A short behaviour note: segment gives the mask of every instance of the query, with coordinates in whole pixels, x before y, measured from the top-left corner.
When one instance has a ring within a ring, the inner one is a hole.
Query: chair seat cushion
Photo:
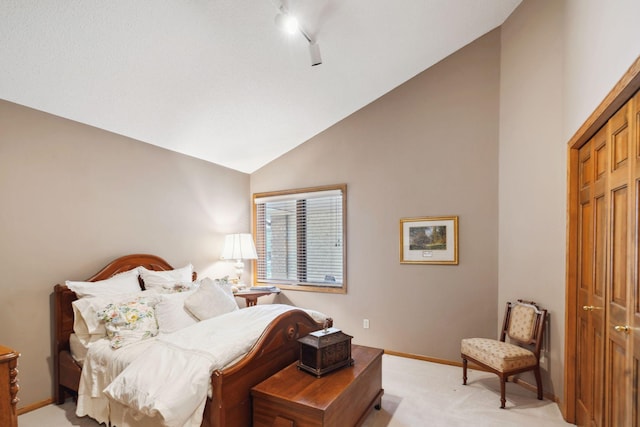
[[[524,348],[497,340],[481,338],[468,338],[461,341],[461,353],[468,356],[501,372],[505,372],[513,370],[536,365],[537,361],[534,353]]]

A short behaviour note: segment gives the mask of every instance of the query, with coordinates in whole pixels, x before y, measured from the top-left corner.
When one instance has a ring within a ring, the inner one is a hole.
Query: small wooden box
[[[315,374],[318,378],[327,373],[345,366],[349,366],[353,364],[353,360],[351,356],[351,341],[352,337],[335,328],[329,328],[313,332],[298,340],[300,344],[300,356],[297,364],[298,368],[309,372]]]

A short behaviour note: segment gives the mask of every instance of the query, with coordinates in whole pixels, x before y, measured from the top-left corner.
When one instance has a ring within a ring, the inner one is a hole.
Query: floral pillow
[[[136,342],[156,336],[158,333],[158,327],[152,301],[142,297],[138,297],[121,303],[110,303],[102,310],[97,313],[99,319],[105,322],[105,327],[113,349],[117,349]]]
[[[104,309],[109,304],[115,304],[130,301],[143,296],[148,302],[153,301],[153,306],[160,296],[154,291],[139,291],[132,293],[119,295],[98,297],[83,297],[73,301],[72,305],[74,314],[74,332],[80,339],[89,340],[91,335],[102,336],[106,336],[105,322],[98,317],[97,313]]]

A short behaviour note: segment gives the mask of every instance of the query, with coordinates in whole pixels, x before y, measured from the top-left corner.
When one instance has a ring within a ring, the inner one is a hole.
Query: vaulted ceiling
[[[522,0],[403,0],[392,2],[373,0],[284,0],[284,7],[297,16],[304,31],[319,44],[323,64],[311,67],[308,41],[299,33],[287,35],[274,24],[281,0],[55,0],[2,0],[0,7],[0,98],[245,172],[250,173],[321,132],[504,22]]]

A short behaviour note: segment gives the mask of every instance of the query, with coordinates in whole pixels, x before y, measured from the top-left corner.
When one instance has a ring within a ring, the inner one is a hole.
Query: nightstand
[[[253,290],[252,291],[250,287],[248,290],[243,290],[235,292],[234,295],[236,297],[241,297],[245,299],[247,307],[256,306],[258,298],[264,296],[274,294],[279,294],[280,291],[257,290]]]

